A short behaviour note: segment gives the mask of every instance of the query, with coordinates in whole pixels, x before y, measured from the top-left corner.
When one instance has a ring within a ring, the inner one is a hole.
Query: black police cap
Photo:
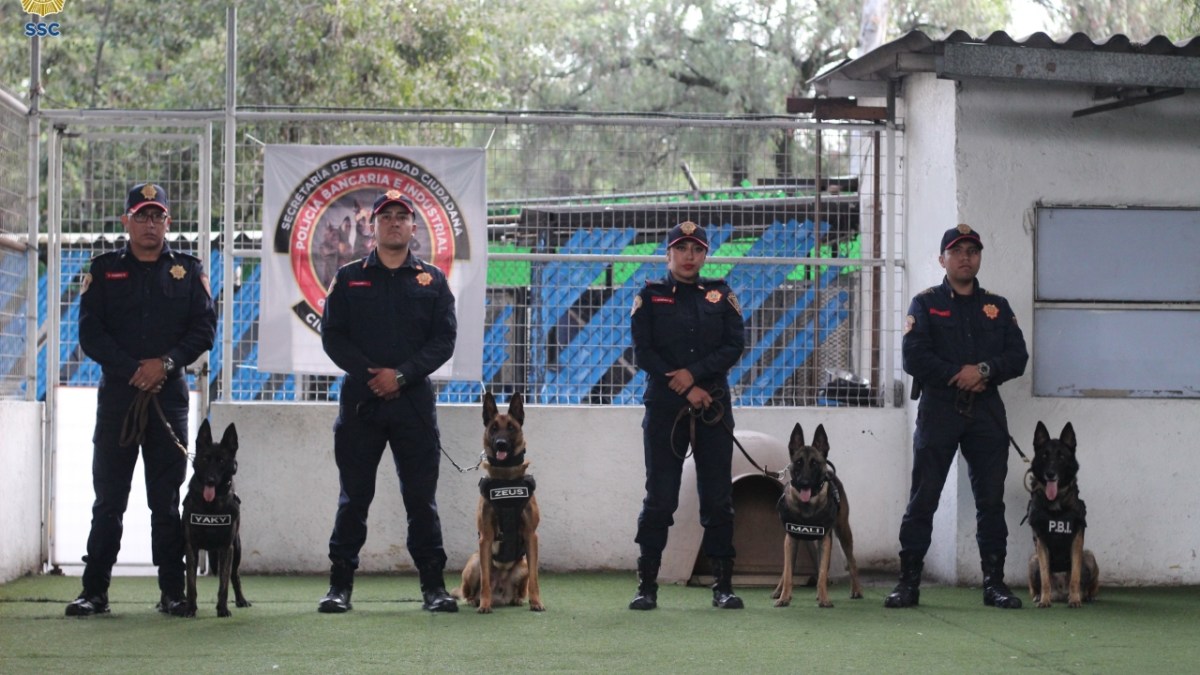
[[[416,211],[415,206],[411,199],[405,196],[398,190],[392,189],[379,196],[375,201],[373,206],[372,215],[376,215],[383,208],[391,204],[399,204],[408,210],[409,213],[415,215]]]
[[[705,250],[709,249],[708,238],[704,228],[691,221],[686,221],[677,225],[670,230],[667,237],[667,246],[670,247],[682,240],[692,240],[702,246]]]
[[[126,212],[132,214],[149,205],[159,206],[165,212],[169,214],[169,203],[166,191],[160,185],[149,183],[134,185],[128,193],[126,203]]]
[[[959,224],[954,228],[948,229],[943,235],[938,253],[941,255],[946,250],[961,241],[971,241],[978,245],[982,251],[983,247],[979,234],[966,224]]]

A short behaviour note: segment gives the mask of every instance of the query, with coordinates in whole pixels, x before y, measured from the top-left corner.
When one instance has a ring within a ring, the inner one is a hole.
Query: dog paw
[[[1068,606],[1071,608],[1082,608],[1082,602],[1079,597],[1073,597],[1068,600]]]
[[[217,613],[218,617],[228,617],[232,616],[232,612],[231,612],[226,605],[225,607],[217,607]]]
[[[824,602],[818,602],[819,607],[824,608],[833,608],[834,604],[830,601],[826,601]]]
[[[541,602],[537,602],[531,601],[529,605],[531,611],[538,612],[542,612],[546,610],[545,606]]]
[[[1043,601],[1039,601],[1035,604],[1039,608],[1049,608],[1052,606],[1050,600]]]
[[[243,599],[236,600],[236,606],[240,608],[247,608],[252,606],[251,602],[243,598]]]
[[[857,590],[859,591],[852,591],[851,595],[850,596],[851,599],[862,599],[863,597],[861,590]]]
[[[489,614],[493,612],[491,606],[487,606],[480,604],[477,610],[477,613],[484,614]]]
[[[786,607],[792,603],[792,598],[780,598],[775,601],[775,607]]]

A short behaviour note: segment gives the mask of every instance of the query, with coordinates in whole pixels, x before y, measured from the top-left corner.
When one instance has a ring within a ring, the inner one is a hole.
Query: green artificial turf
[[[299,673],[444,672],[505,673],[525,671],[678,673],[918,672],[922,673],[1103,672],[1195,672],[1200,662],[1196,620],[1200,587],[1103,588],[1097,602],[1074,611],[1061,604],[1041,611],[1028,605],[1017,612],[983,607],[979,588],[923,586],[920,608],[888,611],[881,604],[891,585],[881,580],[867,586],[864,600],[850,600],[846,583],[831,586],[835,609],[818,609],[813,588],[797,588],[792,607],[776,609],[765,588],[740,589],[746,610],[714,610],[708,589],[667,586],[660,590],[658,611],[636,612],[625,609],[636,583],[633,574],[543,574],[542,585],[547,612],[534,613],[525,608],[499,608],[489,616],[464,607],[457,615],[422,612],[414,576],[362,576],[356,582],[353,611],[344,615],[320,615],[314,610],[327,585],[323,577],[247,576],[243,586],[254,607],[234,610],[232,619],[215,617],[216,581],[201,578],[199,611],[196,619],[177,619],[154,612],[158,589],[153,578],[115,578],[110,594],[112,615],[80,619],[64,617],[64,605],[78,593],[79,578],[47,576],[22,578],[0,587],[0,673],[99,672]]]

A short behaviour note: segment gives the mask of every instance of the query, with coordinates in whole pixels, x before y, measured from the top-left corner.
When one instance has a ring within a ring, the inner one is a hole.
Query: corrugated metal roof
[[[978,77],[1017,80],[1036,80],[1104,86],[1154,86],[1200,88],[1200,36],[1176,43],[1161,35],[1144,42],[1135,42],[1121,34],[1097,41],[1082,33],[1077,33],[1059,42],[1040,31],[1022,39],[1015,39],[1003,31],[997,31],[984,38],[976,38],[959,29],[938,40],[914,30],[855,59],[847,59],[823,71],[809,82],[821,96],[880,96],[886,93],[886,83],[914,72],[934,72],[941,76],[955,79]]]

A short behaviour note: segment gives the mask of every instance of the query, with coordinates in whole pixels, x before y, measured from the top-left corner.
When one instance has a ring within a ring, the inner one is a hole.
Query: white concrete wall
[[[1033,428],[1040,419],[1056,433],[1069,420],[1079,438],[1080,486],[1088,507],[1087,545],[1099,560],[1102,583],[1151,584],[1200,582],[1200,493],[1193,484],[1200,467],[1196,438],[1200,438],[1200,404],[1197,400],[1110,400],[1036,397],[1032,396],[1033,344],[1033,208],[1035,204],[1173,206],[1200,207],[1196,178],[1200,173],[1200,93],[1192,91],[1177,98],[1076,119],[1070,113],[1094,105],[1089,88],[976,81],[958,84],[923,75],[908,78],[906,91],[909,163],[908,225],[910,291],[941,280],[933,252],[941,232],[957,222],[968,222],[981,232],[985,247],[980,283],[1008,297],[1025,331],[1032,357],[1025,376],[1003,386],[1011,431],[1024,451],[1031,456]],[[1026,466],[1013,454],[1006,498],[1010,533],[1007,572],[1010,580],[1024,580],[1032,544],[1028,526],[1020,525],[1028,499],[1022,480]],[[964,469],[958,468],[955,578],[962,582],[980,578],[974,539],[974,509]],[[920,169],[925,162],[940,167],[949,144],[953,144],[954,176]],[[947,101],[953,101],[953,124],[946,120]],[[941,143],[930,143],[934,131],[946,135]],[[1146,246],[1171,246],[1170,241],[1146,241]],[[945,191],[953,192],[955,203],[947,205]]]
[[[42,504],[43,483],[42,474],[41,430],[42,404],[36,402],[0,401],[0,464],[4,473],[3,495],[0,499],[0,583],[41,570]]]
[[[526,406],[526,428],[532,472],[537,479],[537,496],[544,515],[540,530],[543,567],[552,570],[631,569],[636,566],[635,523],[643,495],[644,471],[639,407],[599,407],[573,408]],[[230,421],[237,424],[240,442],[237,490],[243,502],[243,569],[249,572],[323,572],[328,569],[327,544],[338,497],[337,475],[332,452],[333,405],[216,404],[209,416],[218,435]],[[850,494],[857,559],[862,567],[895,566],[897,528],[907,495],[907,446],[904,410],[837,409],[735,410],[738,430],[762,431],[785,441],[797,421],[810,431],[823,422],[831,440],[833,458]],[[390,456],[384,455],[370,518],[368,540],[361,557],[363,571],[410,570],[412,564],[405,547],[405,516]],[[460,568],[477,545],[474,514],[478,499],[478,472],[459,474],[444,460],[437,494],[450,569]],[[482,448],[482,418],[479,406],[439,406],[443,446],[460,465],[474,465]],[[676,519],[699,518],[695,513],[678,513]]]

